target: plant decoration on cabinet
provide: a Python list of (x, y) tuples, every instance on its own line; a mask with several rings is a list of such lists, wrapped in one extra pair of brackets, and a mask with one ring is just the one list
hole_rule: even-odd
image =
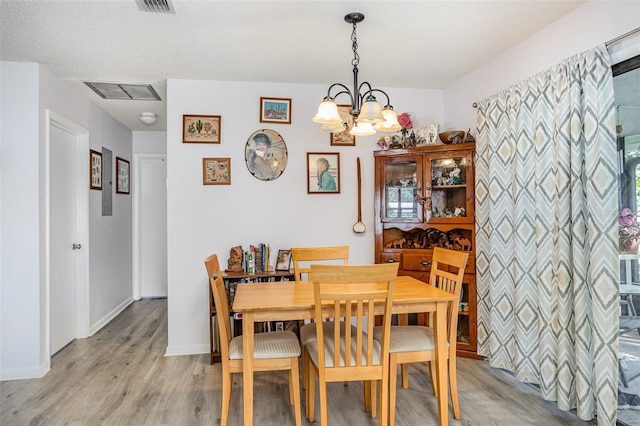
[[(475, 229), (474, 218), (474, 167), (475, 143), (470, 143), (427, 145), (413, 148), (375, 151), (375, 251), (377, 263), (400, 262), (399, 274), (412, 276), (428, 283), (433, 249), (438, 247), (469, 252), (469, 259), (465, 272), (461, 302), (459, 308), (458, 335), (458, 354), (476, 357)], [(419, 316), (417, 322), (425, 320)]]

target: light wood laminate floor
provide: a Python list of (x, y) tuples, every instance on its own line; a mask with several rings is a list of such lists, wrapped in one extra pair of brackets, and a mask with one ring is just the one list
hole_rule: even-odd
[[(53, 357), (51, 371), (42, 379), (0, 382), (0, 425), (219, 425), (221, 393), (220, 364), (209, 365), (209, 354), (165, 357), (167, 342), (167, 304), (165, 299), (136, 301), (120, 315), (92, 337), (74, 341)], [(542, 400), (532, 387), (514, 380), (509, 373), (489, 367), (487, 362), (458, 358), (459, 391), (462, 420), (455, 420), (450, 408), (450, 425), (589, 425), (576, 417), (574, 413), (560, 411), (555, 403)], [(421, 364), (410, 367), (411, 389), (398, 389), (396, 424), (401, 425), (437, 425), (437, 403), (432, 394), (426, 366)], [(288, 403), (287, 375), (283, 372), (255, 374), (255, 425), (279, 425), (294, 424), (293, 409)], [(361, 383), (352, 383), (346, 387), (339, 382), (331, 386), (329, 393), (329, 423), (333, 425), (378, 425), (363, 409)], [(242, 375), (234, 375), (229, 425), (242, 425)], [(303, 424), (309, 424), (304, 417), (304, 400), (303, 396)]]

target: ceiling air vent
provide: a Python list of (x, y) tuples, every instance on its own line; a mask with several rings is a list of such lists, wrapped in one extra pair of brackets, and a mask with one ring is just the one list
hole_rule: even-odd
[(97, 82), (84, 82), (87, 86), (104, 99), (135, 100), (143, 100), (150, 101), (161, 100), (160, 96), (156, 92), (151, 85), (143, 84), (124, 84)]
[(146, 12), (169, 13), (175, 13), (175, 10), (170, 0), (136, 0), (137, 5), (140, 10)]

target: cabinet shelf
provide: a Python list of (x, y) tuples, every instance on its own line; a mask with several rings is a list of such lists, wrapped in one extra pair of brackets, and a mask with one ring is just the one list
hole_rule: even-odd
[(468, 185), (464, 184), (457, 184), (455, 185), (434, 185), (432, 186), (432, 190), (442, 190), (461, 189), (466, 189)]

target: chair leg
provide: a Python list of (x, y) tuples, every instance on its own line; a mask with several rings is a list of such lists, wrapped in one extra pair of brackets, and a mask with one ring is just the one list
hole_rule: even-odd
[(315, 385), (316, 373), (315, 369), (311, 366), (311, 362), (310, 357), (307, 357), (308, 366), (307, 367), (307, 375), (306, 398), (306, 415), (307, 419), (311, 422), (315, 422)]
[(402, 387), (405, 389), (409, 389), (409, 378), (408, 371), (409, 365), (407, 364), (401, 364), (402, 383)]
[(323, 377), (319, 377), (319, 390), (320, 404), (321, 426), (328, 426), (328, 413), (327, 390), (327, 384)]
[(222, 397), (221, 414), (221, 418), (220, 422), (221, 426), (226, 426), (228, 422), (229, 409), (231, 392), (232, 374), (223, 371), (222, 376)]
[(370, 385), (369, 386), (369, 395), (371, 410), (371, 418), (376, 418), (377, 416), (377, 381), (369, 381)]
[(288, 372), (288, 377), (289, 393), (290, 405), (294, 405), (294, 398), (293, 391), (294, 393), (293, 386), (293, 368), (291, 368)]
[(431, 383), (433, 395), (437, 397), (437, 391), (436, 380), (437, 376), (435, 364), (435, 361), (430, 361), (429, 364), (429, 368)]
[(380, 411), (379, 426), (386, 426), (389, 421), (389, 412), (388, 414), (389, 406), (389, 371), (386, 371), (382, 378), (381, 382), (380, 391)]
[(307, 359), (308, 355), (304, 346), (302, 346), (301, 348), (301, 352), (302, 374), (302, 389), (306, 391), (307, 373), (308, 375), (307, 370), (308, 367), (307, 363)]
[(457, 383), (456, 358), (454, 353), (452, 357), (450, 355), (448, 364), (449, 370), (449, 378), (452, 403), (454, 411), (454, 415), (455, 419), (460, 419), (460, 410), (458, 398)]
[(363, 385), (364, 391), (364, 401), (365, 411), (367, 412), (371, 412), (371, 401), (370, 388), (371, 384), (370, 381), (364, 381)]
[(293, 398), (292, 405), (294, 406), (295, 414), (295, 418), (296, 426), (301, 426), (301, 408), (299, 368), (298, 357), (291, 358), (290, 383), (290, 400), (291, 398), (291, 393)]
[(397, 358), (394, 354), (390, 354), (389, 371), (389, 381), (388, 385), (389, 391), (389, 411), (388, 409), (389, 417), (389, 426), (395, 426), (395, 414), (397, 377)]

